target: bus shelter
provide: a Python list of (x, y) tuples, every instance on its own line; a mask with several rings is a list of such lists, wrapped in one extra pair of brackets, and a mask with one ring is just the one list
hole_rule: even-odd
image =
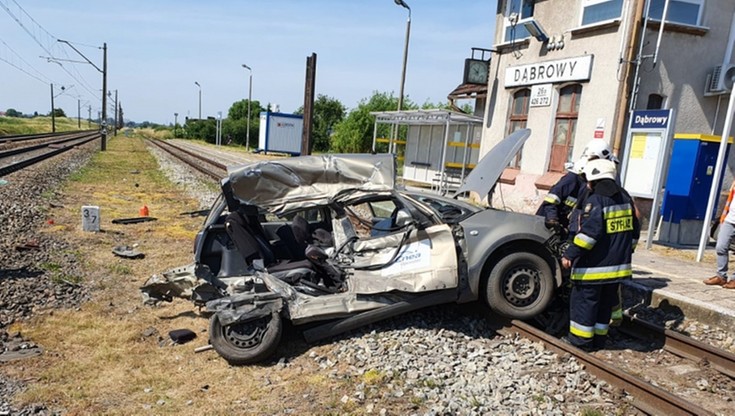
[[(371, 112), (375, 119), (372, 148), (375, 152), (377, 143), (388, 143), (388, 151), (398, 155), (398, 161), (403, 163), (403, 179), (428, 185), (444, 194), (450, 189), (459, 187), (466, 176), (475, 166), (479, 158), (482, 118), (464, 113), (438, 109), (418, 110)], [(381, 123), (391, 125), (391, 138), (378, 137), (378, 127)], [(397, 132), (405, 130), (405, 135), (399, 140)]]

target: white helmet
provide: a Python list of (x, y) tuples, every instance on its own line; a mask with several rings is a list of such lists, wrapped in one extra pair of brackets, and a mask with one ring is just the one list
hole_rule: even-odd
[(616, 172), (616, 166), (614, 162), (604, 159), (594, 159), (586, 163), (584, 170), (585, 175), (588, 182), (604, 179), (608, 179), (615, 180)]
[(588, 143), (583, 152), (582, 156), (588, 159), (595, 157), (601, 159), (612, 160), (613, 157), (612, 152), (608, 144), (604, 140), (600, 139), (593, 139)]
[(578, 159), (573, 165), (572, 171), (577, 174), (583, 174), (584, 172), (584, 168), (588, 160), (587, 158), (583, 156)]

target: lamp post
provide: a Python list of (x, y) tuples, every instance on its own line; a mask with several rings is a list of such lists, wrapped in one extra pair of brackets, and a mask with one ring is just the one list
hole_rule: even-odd
[(107, 97), (106, 93), (107, 89), (107, 49), (106, 42), (102, 45), (103, 55), (103, 65), (101, 70), (68, 41), (57, 39), (57, 42), (64, 43), (70, 47), (78, 54), (87, 61), (87, 63), (91, 65), (102, 74), (102, 103), (101, 128), (101, 152), (106, 150), (107, 135), (106, 120), (106, 102)]
[(399, 97), (398, 108), (398, 112), (402, 109), (404, 94), (404, 89), (406, 74), (406, 69), (408, 52), (410, 32), (411, 18), (411, 9), (404, 0), (394, 0), (396, 4), (405, 8), (408, 10), (408, 15), (406, 27), (406, 34), (405, 39), (403, 59), (401, 80)]
[(194, 83), (199, 89), (198, 95), (199, 103), (199, 120), (201, 120), (201, 86), (196, 80)]
[(250, 127), (251, 109), (252, 87), (252, 70), (246, 63), (241, 66), (249, 71), (249, 82), (248, 105), (247, 125), (246, 138), (246, 149), (249, 150), (250, 146)]
[(178, 137), (177, 136), (177, 126), (178, 122), (177, 121), (178, 113), (174, 113), (175, 118), (174, 131), (174, 138)]

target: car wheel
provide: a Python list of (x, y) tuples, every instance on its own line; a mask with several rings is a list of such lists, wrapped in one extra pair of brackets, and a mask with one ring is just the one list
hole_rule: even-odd
[(510, 254), (502, 258), (493, 268), (488, 277), (485, 294), (489, 307), (500, 314), (513, 319), (528, 319), (542, 312), (551, 301), (554, 290), (554, 280), (551, 269), (544, 259), (535, 254), (526, 252), (519, 252)]
[(276, 313), (269, 316), (242, 323), (237, 323), (227, 326), (222, 326), (216, 314), (210, 318), (210, 343), (217, 352), (231, 364), (236, 365), (242, 365), (255, 363), (263, 361), (274, 353), (280, 341), (282, 330), (282, 321), (280, 315)]

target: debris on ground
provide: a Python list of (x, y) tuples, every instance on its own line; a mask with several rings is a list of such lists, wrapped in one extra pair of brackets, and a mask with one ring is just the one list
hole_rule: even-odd
[(28, 241), (25, 243), (18, 245), (14, 246), (17, 251), (19, 251), (38, 250), (40, 247), (38, 241), (34, 240), (30, 241)]
[(133, 247), (125, 245), (123, 246), (116, 246), (112, 249), (112, 253), (120, 257), (132, 259), (141, 259), (145, 257), (145, 254), (140, 252)]
[(34, 357), (42, 354), (43, 350), (40, 346), (30, 341), (24, 339), (20, 333), (16, 333), (11, 335), (5, 333), (2, 340), (0, 342), (0, 362), (7, 362), (27, 358)]
[(114, 224), (130, 224), (146, 222), (152, 221), (156, 221), (157, 219), (158, 218), (150, 217), (135, 217), (131, 218), (125, 218), (113, 219), (112, 222)]
[(173, 330), (169, 332), (169, 336), (173, 342), (179, 344), (183, 344), (192, 340), (197, 337), (196, 333), (188, 329), (176, 329), (178, 330)]

